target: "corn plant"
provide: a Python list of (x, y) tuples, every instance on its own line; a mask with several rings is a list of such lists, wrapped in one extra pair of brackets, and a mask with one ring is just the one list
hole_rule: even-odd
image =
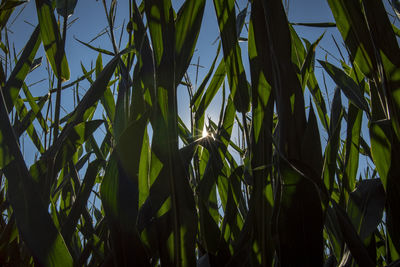
[[(0, 262), (5, 266), (382, 266), (396, 266), (400, 260), (400, 209), (397, 198), (400, 192), (397, 161), (400, 157), (399, 90), (398, 29), (389, 19), (389, 11), (380, 0), (327, 0), (336, 23), (302, 23), (308, 27), (337, 27), (345, 44), (340, 68), (326, 60), (318, 60), (318, 64), (336, 85), (332, 101), (322, 92), (315, 68), (316, 51), (324, 34), (312, 42), (301, 38), (288, 20), (283, 2), (279, 0), (249, 0), (244, 9), (238, 10), (234, 0), (212, 0), (220, 32), (215, 58), (198, 87), (188, 73), (204, 17), (206, 0), (185, 0), (176, 11), (169, 0), (129, 1), (128, 23), (123, 32), (125, 44), (117, 41), (115, 19), (119, 15), (116, 0), (102, 1), (112, 49), (94, 46), (84, 40), (78, 40), (83, 45), (99, 53), (94, 67), (88, 70), (82, 65), (82, 76), (69, 84), (70, 70), (65, 51), (69, 15), (74, 12), (77, 0), (35, 1), (39, 21), (20, 55), (12, 55), (7, 35), (8, 19), (25, 1), (2, 0), (0, 6), (0, 47), (3, 52), (0, 73), (0, 211)], [(35, 96), (25, 79), (42, 63), (36, 53), (43, 44), (49, 69), (49, 86), (47, 95)], [(77, 92), (75, 109), (61, 117), (61, 102), (64, 89), (76, 86), (85, 80), (90, 86), (82, 98)], [(178, 87), (186, 87), (190, 97), (186, 112), (190, 113), (190, 123), (183, 122), (178, 113)], [(39, 155), (30, 167), (23, 156), (21, 142), (29, 137)], [(223, 95), (218, 120), (206, 119), (206, 112), (216, 95)], [(372, 165), (360, 170), (360, 156), (367, 156)], [(368, 122), (369, 139), (363, 138), (363, 120)], [(247, 41), (247, 51), (242, 51), (239, 41)], [(113, 56), (104, 66), (103, 55)], [(103, 135), (96, 134), (100, 128), (105, 130)]]

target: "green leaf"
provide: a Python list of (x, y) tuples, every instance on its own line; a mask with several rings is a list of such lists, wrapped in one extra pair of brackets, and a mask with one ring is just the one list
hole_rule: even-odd
[(44, 119), (42, 113), (40, 112), (42, 109), (46, 101), (48, 100), (49, 96), (48, 94), (39, 98), (39, 102), (37, 103), (36, 104), (35, 100), (26, 84), (23, 84), (22, 88), (25, 95), (34, 114), (35, 114), (36, 118), (40, 125), (43, 131), (47, 132), (48, 131), (48, 127), (45, 120)]
[[(262, 166), (271, 166), (272, 160), (272, 142), (271, 137), (273, 133), (273, 109), (274, 101), (270, 84), (266, 80), (268, 69), (267, 64), (262, 64), (269, 61), (269, 51), (265, 45), (266, 41), (266, 27), (263, 9), (260, 1), (255, 1), (251, 8), (251, 17), (248, 40), (252, 90), (252, 137), (251, 173), (254, 183), (254, 190), (250, 198), (249, 211), (245, 221), (239, 242), (249, 242), (249, 248), (258, 246), (257, 256), (258, 264), (266, 266), (273, 264), (274, 244), (272, 238), (272, 230), (271, 225), (272, 221), (273, 203), (271, 183), (271, 168), (267, 167), (262, 169), (256, 169)], [(246, 247), (243, 244), (236, 246), (235, 253), (232, 259), (238, 258), (239, 261), (245, 259), (244, 254), (251, 252), (242, 248)]]
[(345, 72), (331, 64), (323, 61), (318, 61), (324, 68), (338, 86), (352, 103), (360, 109), (365, 111), (365, 112), (369, 113), (369, 108), (368, 104), (365, 99), (362, 92), (358, 86), (352, 78), (348, 76)]
[[(195, 104), (195, 127), (197, 132), (194, 134), (199, 137), (203, 128), (204, 123), (204, 119), (206, 112), (206, 110), (211, 103), (221, 86), (226, 76), (225, 65), (224, 61), (221, 61), (210, 82), (204, 95), (200, 98), (201, 100)], [(199, 88), (200, 91), (203, 88)]]
[[(121, 266), (129, 266), (137, 264), (144, 266), (149, 265), (149, 260), (144, 249), (144, 245), (140, 240), (138, 231), (135, 223), (137, 219), (139, 199), (138, 184), (138, 179), (137, 175), (139, 167), (139, 155), (140, 157), (144, 128), (145, 124), (143, 124), (144, 120), (131, 125), (121, 137), (117, 149), (111, 156), (108, 162), (100, 190), (102, 202), (104, 207), (107, 220), (110, 227), (112, 245), (116, 263)], [(132, 133), (136, 138), (134, 142), (129, 142)], [(135, 148), (135, 150), (126, 150), (130, 148)], [(138, 132), (135, 127), (139, 128)], [(132, 167), (131, 163), (134, 163)], [(133, 161), (129, 160), (136, 159)]]
[(217, 16), (220, 32), (224, 54), (224, 58), (228, 80), (228, 81), (237, 111), (244, 113), (249, 110), (250, 98), (249, 89), (241, 56), (241, 50), (237, 40), (236, 19), (234, 1), (232, 0), (214, 0), (214, 5)]
[(36, 27), (31, 36), (24, 49), (22, 54), (13, 70), (12, 70), (11, 74), (2, 90), (4, 96), (6, 107), (9, 114), (14, 106), (13, 105), (19, 94), (20, 89), (23, 85), (25, 79), (30, 70), (33, 61), (40, 44), (40, 32), (39, 27)]
[(220, 266), (226, 264), (230, 253), (227, 249), (224, 240), (221, 241), (221, 234), (217, 222), (211, 213), (213, 209), (213, 196), (215, 196), (215, 186), (219, 175), (223, 175), (222, 170), (224, 166), (223, 161), (223, 155), (227, 155), (227, 148), (231, 137), (233, 124), (235, 115), (235, 108), (232, 99), (232, 92), (225, 109), (221, 126), (215, 136), (216, 142), (205, 143), (206, 147), (209, 152), (210, 156), (206, 162), (205, 160), (206, 166), (199, 185), (199, 207), (200, 236), (202, 237), (202, 242), (208, 251), (214, 254), (217, 254)]
[(113, 126), (113, 133), (116, 140), (118, 143), (119, 138), (122, 133), (127, 127), (131, 119), (129, 116), (130, 114), (130, 106), (128, 105), (129, 101), (129, 88), (132, 83), (130, 80), (129, 73), (126, 68), (125, 63), (120, 59), (119, 66), (121, 75), (120, 81), (118, 85), (118, 93), (116, 102), (115, 107), (115, 116), (112, 120)]
[(211, 76), (214, 70), (215, 66), (215, 65), (219, 55), (220, 51), (220, 44), (219, 44), (216, 55), (209, 70), (207, 74), (204, 78), (199, 87), (192, 97), (190, 105), (196, 107), (197, 109), (201, 100), (201, 96), (203, 95), (205, 89), (208, 82), (211, 77), (212, 76), (213, 78), (214, 80), (215, 75)]
[(176, 85), (180, 82), (190, 63), (195, 47), (199, 33), (204, 11), (206, 0), (186, 0), (178, 12), (175, 24), (175, 62), (176, 66), (175, 75), (175, 81)]
[(238, 39), (240, 40), (240, 35), (242, 30), (245, 23), (245, 19), (247, 15), (247, 7), (245, 8), (239, 12), (236, 18), (236, 31)]
[(67, 218), (62, 225), (61, 232), (63, 236), (67, 243), (70, 243), (73, 233), (76, 231), (78, 220), (84, 211), (86, 206), (97, 176), (101, 167), (105, 164), (104, 160), (98, 159), (89, 164), (86, 173), (79, 190), (78, 195), (74, 202), (70, 212)]
[(18, 144), (18, 139), (15, 135), (9, 120), (2, 92), (0, 94), (3, 102), (0, 106), (0, 124), (1, 154), (0, 158), (4, 163), (4, 158), (12, 158), (6, 166), (2, 166), (2, 170), (8, 181), (8, 189), (7, 193), (15, 216), (19, 233), (27, 246), (40, 265), (47, 266), (72, 266), (72, 258), (66, 246), (62, 237), (55, 226), (49, 214), (37, 187), (30, 174), (25, 163)]
[(362, 240), (365, 239), (375, 232), (378, 225), (381, 221), (386, 199), (384, 189), (380, 180), (379, 179), (362, 180), (353, 192), (351, 192), (347, 208), (347, 213), (359, 235)]
[(340, 89), (336, 88), (334, 96), (332, 103), (329, 130), (329, 138), (328, 143), (325, 149), (324, 157), (323, 176), (324, 184), (327, 189), (329, 194), (331, 194), (334, 188), (336, 168), (336, 160), (338, 156), (338, 151), (340, 143), (340, 137), (341, 121), (343, 116)]
[(99, 48), (97, 48), (93, 46), (88, 43), (82, 41), (76, 38), (74, 38), (75, 40), (89, 48), (100, 53), (106, 54), (107, 55), (114, 56), (116, 55), (112, 52), (105, 49)]
[[(312, 67), (308, 73), (307, 86), (313, 97), (313, 99), (317, 109), (318, 115), (322, 124), (327, 131), (328, 129), (329, 119), (326, 106), (325, 101), (322, 94), (315, 76), (315, 71), (314, 67), (315, 63), (314, 58), (308, 62), (313, 63), (307, 66)], [(310, 45), (308, 53), (303, 45), (303, 44), (293, 27), (289, 27), (292, 41), (292, 60), (298, 68), (298, 77), (302, 80), (301, 72), (302, 66), (303, 66), (307, 55), (312, 55), (312, 50)]]
[(18, 6), (27, 2), (26, 0), (20, 0), (22, 1), (16, 0), (5, 0), (4, 2), (3, 0), (0, 6), (0, 10), (3, 11), (11, 9), (13, 9)]
[[(91, 74), (95, 71), (95, 69), (89, 70), (91, 71), (86, 71), (86, 69), (83, 71), (84, 73), (85, 74), (75, 80), (74, 81), (62, 86), (61, 89), (64, 90), (73, 86), (86, 79), (91, 80), (90, 78)], [(55, 93), (57, 90), (57, 88), (54, 88), (50, 90), (50, 93)]]
[(274, 90), (276, 101), (280, 132), (280, 141), (279, 148), (284, 155), (293, 158), (298, 157), (292, 155), (299, 155), (300, 146), (306, 126), (305, 106), (303, 94), (301, 86), (294, 68), (291, 54), (292, 50), (291, 35), (286, 16), (282, 4), (277, 1), (269, 3), (262, 2), (267, 32), (265, 32), (269, 45), (268, 49), (270, 61), (266, 78)]
[(325, 28), (332, 27), (336, 27), (336, 23), (330, 22), (313, 23), (298, 23), (292, 22), (291, 25), (302, 26), (310, 27), (314, 27), (321, 28), (319, 27)]
[(337, 262), (340, 262), (342, 260), (342, 256), (344, 253), (344, 245), (345, 245), (343, 237), (335, 211), (332, 207), (328, 206), (326, 210), (325, 228), (328, 235), (328, 240), (330, 241), (334, 256), (335, 256)]
[(392, 137), (393, 139), (389, 121), (379, 121), (375, 122), (370, 122), (369, 129), (371, 141), (371, 153), (377, 170), (379, 174), (383, 185), (386, 191), (387, 189), (387, 182), (390, 168), (392, 160), (392, 142), (393, 144)]
[(349, 105), (347, 119), (346, 147), (346, 153), (344, 162), (346, 179), (342, 180), (345, 182), (347, 191), (350, 192), (354, 190), (357, 176), (357, 172), (359, 163), (360, 143), (361, 133), (362, 119), (363, 111), (359, 109), (355, 106), (349, 102)]
[(8, 0), (6, 1), (2, 1), (1, 5), (0, 6), (0, 30), (4, 30), (3, 29), (6, 25), (8, 21), (8, 20), (13, 12), (15, 7), (27, 2), (28, 1), (20, 1)]
[[(323, 230), (323, 216), (320, 198), (314, 184), (301, 175), (296, 171), (285, 163), (281, 163), (280, 170), (282, 179), (284, 183), (282, 186), (282, 195), (280, 200), (275, 207), (279, 207), (279, 212), (276, 225), (280, 240), (279, 247), (281, 264), (287, 266), (296, 262), (300, 259), (308, 265), (313, 266), (321, 265), (323, 258), (323, 245), (322, 247), (323, 238), (322, 234)], [(299, 218), (302, 218), (300, 222)]]
[[(398, 88), (399, 88), (400, 76), (400, 61), (398, 57), (400, 50), (396, 37), (392, 29), (391, 23), (388, 17), (388, 14), (383, 3), (379, 1), (362, 1), (365, 15), (370, 33), (371, 38), (373, 42), (375, 54), (377, 58), (377, 69), (384, 72), (376, 72), (381, 80), (379, 83), (381, 83), (380, 87), (385, 91), (383, 94), (388, 106), (389, 115), (391, 119), (393, 129), (396, 134), (398, 139), (400, 140), (400, 96)], [(377, 83), (379, 81), (375, 79)]]
[[(42, 144), (33, 124), (32, 123), (35, 118), (38, 114), (31, 110), (28, 112), (23, 102), (20, 98), (18, 98), (15, 104), (16, 109), (19, 116), (22, 121), (17, 125), (14, 126), (14, 128), (18, 137), (20, 136), (26, 131), (34, 144), (40, 153), (44, 153), (44, 149)], [(47, 99), (42, 99), (41, 103), (39, 104), (41, 105), (40, 109), (42, 109)]]
[(309, 76), (314, 72), (315, 52), (316, 49), (319, 43), (325, 34), (323, 33), (309, 48), (303, 64), (301, 68), (302, 84), (303, 91), (308, 82)]
[[(62, 142), (57, 141), (58, 149), (54, 155), (46, 151), (39, 160), (34, 163), (30, 168), (30, 174), (35, 182), (40, 185), (40, 189), (42, 194), (42, 198), (48, 202), (51, 191), (52, 186), (53, 188), (55, 181), (55, 177), (51, 177), (52, 173), (54, 175), (64, 168), (84, 142), (88, 140), (93, 133), (100, 125), (104, 121), (96, 120), (92, 120), (87, 122), (83, 122), (77, 125), (69, 131), (68, 136), (64, 137)], [(52, 166), (50, 170), (48, 166)]]
[[(302, 150), (301, 148), (302, 157), (304, 161), (314, 172), (316, 177), (321, 177), (323, 166), (322, 149), (317, 121), (315, 115), (312, 105), (310, 105), (310, 109), (308, 119), (307, 126), (302, 144)], [(314, 149), (310, 150), (310, 148), (311, 147)]]
[(70, 77), (70, 73), (67, 60), (65, 53), (63, 44), (61, 38), (59, 29), (54, 15), (52, 5), (48, 1), (42, 0), (35, 0), (42, 41), (45, 49), (46, 55), (55, 74), (57, 78), (63, 81), (67, 81)]
[(63, 129), (57, 140), (57, 142), (52, 145), (45, 154), (49, 157), (54, 156), (60, 148), (61, 145), (76, 125), (85, 120), (85, 112), (98, 102), (98, 101), (103, 95), (118, 63), (120, 55), (117, 55), (106, 65), (99, 76), (90, 87), (73, 112), (69, 118), (67, 123)]
[(336, 22), (337, 27), (341, 34), (350, 52), (351, 60), (356, 63), (367, 77), (371, 77), (376, 70), (376, 61), (372, 42), (371, 41), (371, 36), (363, 12), (362, 13), (361, 1), (333, 0), (328, 0), (329, 5)]
[[(153, 131), (152, 148), (152, 164), (163, 166), (155, 176), (155, 179), (150, 189), (149, 203), (152, 214), (156, 219), (157, 229), (162, 229), (161, 233), (157, 230), (158, 251), (160, 256), (161, 265), (190, 266), (195, 265), (195, 241), (197, 225), (197, 216), (193, 194), (188, 181), (188, 175), (185, 171), (178, 149), (178, 116), (177, 103), (176, 72), (183, 66), (171, 65), (171, 62), (175, 62), (175, 34), (174, 11), (170, 1), (166, 0), (160, 1), (153, 0), (146, 2), (145, 9), (153, 50), (156, 74), (156, 107), (151, 119)], [(186, 42), (191, 45), (192, 40), (186, 40), (182, 47), (186, 46)], [(193, 9), (197, 5), (193, 2)]]
[(333, 206), (337, 219), (338, 223), (344, 239), (352, 255), (356, 261), (360, 266), (375, 266), (375, 265), (368, 254), (368, 252), (357, 234), (357, 232), (354, 228), (349, 218), (343, 208), (339, 206), (336, 202), (333, 202)]

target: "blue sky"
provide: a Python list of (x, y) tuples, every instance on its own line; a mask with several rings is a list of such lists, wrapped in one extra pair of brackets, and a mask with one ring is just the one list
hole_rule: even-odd
[[(69, 22), (75, 20), (70, 26), (67, 32), (66, 52), (71, 73), (71, 82), (83, 74), (80, 65), (82, 61), (88, 71), (92, 61), (94, 66), (98, 53), (93, 51), (77, 42), (74, 38), (89, 42), (106, 28), (107, 23), (102, 1), (90, 0), (78, 0), (75, 13), (69, 18)], [(198, 58), (201, 66), (198, 70), (199, 74), (198, 85), (206, 74), (216, 53), (217, 45), (214, 41), (218, 38), (219, 31), (212, 0), (207, 0), (203, 23), (192, 63), (197, 63)], [(288, 18), (290, 22), (334, 22), (333, 17), (326, 0), (293, 0), (289, 1), (283, 0), (284, 4), (288, 2)], [(30, 24), (37, 25), (37, 19), (35, 1), (31, 0), (23, 7), (19, 7), (16, 11), (23, 10), (19, 16), (12, 25), (8, 25), (10, 30), (9, 35), (10, 43), (14, 44), (16, 53), (20, 51), (34, 29)], [(325, 59), (326, 54), (325, 49), (338, 57), (337, 48), (333, 45), (332, 36), (341, 43), (340, 33), (334, 28), (315, 28), (296, 26), (296, 30), (300, 36), (314, 42), (322, 33), (327, 31), (317, 50), (317, 59)], [(128, 5), (129, 0), (119, 0), (117, 8), (117, 17), (115, 34), (118, 40), (122, 30), (126, 38), (126, 32), (122, 25), (127, 23), (129, 14)], [(179, 94), (179, 109), (180, 115), (185, 122), (189, 123), (189, 112), (188, 95), (185, 88), (181, 87), (177, 89)], [(28, 85), (47, 78), (46, 63), (31, 73), (26, 80)], [(63, 91), (62, 105), (69, 113), (73, 108), (73, 93), (72, 88)], [(31, 91), (34, 96), (40, 96), (47, 93), (49, 86), (48, 81), (46, 80), (31, 87)], [(210, 117), (217, 121), (221, 98), (218, 94), (207, 111)], [(105, 33), (90, 44), (112, 50), (111, 41)], [(30, 140), (26, 140), (24, 154), (28, 162), (32, 162), (34, 154)], [(250, 76), (248, 68), (247, 49), (247, 44), (243, 41), (241, 45), (248, 81)], [(335, 86), (327, 76), (328, 98), (332, 98)], [(195, 82), (196, 66), (190, 66), (188, 73), (193, 83)], [(88, 82), (82, 82), (79, 89), (82, 94), (89, 88)], [(320, 87), (323, 88), (321, 69), (316, 69), (317, 78), (320, 82)], [(176, 11), (184, 0), (174, 0), (173, 5)], [(240, 10), (246, 6), (247, 1), (237, 0)], [(339, 63), (332, 57), (328, 55), (327, 60), (335, 64)], [(111, 58), (103, 55), (103, 66)], [(37, 56), (44, 56), (43, 48), (41, 47)], [(244, 27), (242, 36), (247, 36), (247, 31)], [(9, 21), (14, 19), (17, 12), (15, 12)], [(123, 47), (125, 42), (121, 41)]]

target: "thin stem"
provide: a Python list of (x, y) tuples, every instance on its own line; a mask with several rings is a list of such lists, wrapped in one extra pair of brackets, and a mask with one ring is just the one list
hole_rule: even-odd
[[(249, 131), (247, 125), (246, 113), (244, 112), (242, 112), (242, 121), (245, 135), (245, 139), (247, 144), (247, 149), (250, 149), (250, 138)], [(251, 155), (250, 152), (249, 155)]]
[[(59, 130), (58, 132), (59, 126), (60, 111), (61, 99), (61, 94), (62, 80), (60, 76), (59, 78), (58, 76), (57, 91), (56, 99), (55, 114), (55, 118), (53, 134), (53, 142), (56, 142), (58, 136)], [(68, 15), (64, 16), (63, 27), (63, 33), (61, 45), (61, 52), (64, 51), (66, 38), (67, 23)], [(59, 59), (57, 68), (57, 72), (59, 72), (59, 76), (61, 75), (62, 54), (60, 52), (59, 55)]]
[[(103, 4), (106, 15), (108, 22), (110, 30), (111, 39), (115, 55), (116, 54), (118, 54), (118, 48), (116, 44), (113, 28), (113, 19), (112, 16), (114, 15), (108, 12), (107, 13), (107, 8), (105, 0), (102, 0)], [(110, 11), (113, 11), (114, 9), (115, 4), (116, 6), (115, 0), (112, 0), (110, 8)]]

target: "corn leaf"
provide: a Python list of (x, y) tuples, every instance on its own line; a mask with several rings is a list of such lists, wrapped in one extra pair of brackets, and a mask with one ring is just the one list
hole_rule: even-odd
[[(188, 182), (187, 175), (184, 169), (178, 150), (178, 136), (177, 125), (178, 121), (177, 104), (177, 90), (174, 78), (178, 69), (183, 66), (178, 66), (174, 59), (175, 47), (175, 32), (174, 13), (170, 0), (146, 2), (145, 10), (153, 47), (156, 73), (157, 95), (156, 112), (151, 120), (153, 130), (152, 149), (152, 162), (154, 157), (162, 164), (162, 168), (150, 190), (150, 195), (154, 194), (152, 190), (157, 184), (161, 187), (170, 189), (170, 197), (166, 200), (155, 195), (159, 200), (153, 203), (158, 207), (162, 203), (161, 208), (153, 210), (158, 213), (157, 227), (163, 231), (158, 236), (159, 244), (165, 244), (159, 248), (161, 264), (179, 266), (193, 266), (195, 262), (195, 240), (197, 225), (197, 215), (194, 209), (195, 205), (193, 194)], [(186, 40), (183, 46), (191, 46), (191, 40)], [(191, 12), (195, 9), (190, 9), (184, 12)], [(197, 7), (195, 3), (192, 7)]]
[(343, 181), (347, 184), (345, 189), (349, 192), (354, 191), (356, 181), (359, 164), (359, 158), (360, 142), (361, 134), (362, 118), (363, 112), (354, 105), (350, 103), (348, 108), (347, 121), (346, 146), (346, 152), (344, 165), (345, 167), (345, 173), (346, 177)]
[[(254, 182), (254, 190), (250, 202), (250, 210), (246, 220), (245, 225), (252, 225), (253, 233), (247, 233), (247, 238), (253, 237), (254, 240), (252, 246), (258, 243), (260, 247), (258, 252), (260, 256), (259, 264), (264, 265), (271, 265), (273, 260), (273, 251), (274, 245), (271, 237), (272, 231), (270, 226), (272, 221), (273, 201), (269, 198), (271, 191), (271, 168), (266, 168), (259, 170), (255, 170), (261, 166), (270, 166), (272, 162), (272, 142), (273, 106), (274, 100), (272, 94), (272, 88), (266, 79), (268, 71), (268, 66), (262, 63), (270, 60), (268, 51), (263, 44), (266, 40), (266, 29), (263, 8), (260, 2), (256, 1), (252, 7), (251, 17), (251, 21), (249, 29), (249, 56), (251, 73), (252, 89), (252, 106), (253, 110), (252, 125), (252, 152), (253, 154), (251, 162), (252, 174)], [(257, 214), (263, 215), (257, 218)], [(240, 254), (235, 251), (236, 255)]]
[(202, 96), (210, 78), (213, 77), (213, 79), (215, 75), (211, 76), (214, 71), (215, 65), (217, 61), (220, 51), (220, 44), (219, 44), (216, 55), (208, 72), (201, 83), (197, 90), (192, 97), (190, 105), (193, 106), (198, 107), (201, 100), (201, 96)]
[(63, 236), (67, 243), (70, 243), (73, 234), (76, 230), (79, 217), (83, 214), (92, 189), (95, 183), (99, 170), (104, 164), (104, 160), (97, 159), (89, 164), (84, 178), (80, 186), (77, 198), (76, 199), (67, 218), (63, 224), (61, 230)]
[(9, 113), (12, 111), (13, 105), (19, 94), (19, 92), (30, 69), (35, 56), (40, 44), (40, 27), (36, 27), (31, 36), (24, 49), (22, 54), (13, 70), (4, 87), (2, 90), (4, 96), (5, 102), (6, 107)]
[(376, 70), (376, 61), (372, 42), (371, 42), (369, 30), (365, 20), (360, 1), (354, 0), (349, 1), (343, 0), (335, 1), (337, 0), (328, 0), (329, 5), (336, 22), (336, 25), (350, 51), (351, 60), (356, 63), (367, 77), (371, 77)]
[(2, 143), (1, 148), (2, 160), (4, 157), (4, 153), (8, 153), (12, 159), (6, 166), (1, 167), (8, 181), (8, 194), (10, 201), (16, 220), (18, 230), (23, 240), (39, 263), (44, 266), (72, 266), (72, 259), (63, 239), (54, 224), (49, 214), (37, 187), (29, 173), (18, 145), (18, 140), (11, 126), (2, 93), (0, 93), (3, 102), (0, 106), (0, 115), (1, 127), (0, 136)]
[(63, 81), (67, 81), (70, 77), (70, 73), (68, 64), (64, 49), (61, 38), (60, 33), (53, 11), (52, 4), (44, 0), (35, 0), (42, 41), (45, 49), (46, 55), (55, 74), (57, 78)]
[(328, 143), (325, 149), (324, 158), (323, 174), (323, 178), (324, 184), (329, 194), (332, 194), (334, 187), (336, 168), (336, 161), (339, 147), (340, 143), (340, 137), (341, 121), (343, 116), (341, 99), (340, 90), (336, 88), (334, 97), (332, 103), (329, 130), (329, 138)]
[(56, 142), (46, 151), (45, 155), (49, 157), (54, 156), (57, 152), (64, 141), (75, 126), (79, 123), (87, 119), (85, 116), (86, 111), (96, 104), (103, 95), (118, 63), (120, 55), (117, 55), (108, 63), (99, 76), (94, 82), (79, 103), (69, 118), (67, 124), (64, 128)]
[(347, 213), (359, 235), (362, 240), (366, 239), (368, 237), (375, 232), (376, 229), (381, 220), (384, 208), (385, 202), (385, 193), (380, 179), (370, 179), (368, 180), (364, 180), (358, 184), (357, 188), (350, 194), (350, 198), (347, 207)]
[(175, 62), (176, 66), (175, 75), (175, 79), (176, 87), (181, 80), (184, 74), (187, 70), (194, 52), (195, 47), (200, 30), (201, 25), (206, 1), (204, 0), (186, 0), (178, 12), (175, 24)]
[[(262, 3), (267, 32), (265, 33), (268, 45), (268, 49), (270, 60), (266, 78), (273, 88), (275, 96), (279, 121), (278, 125), (279, 139), (277, 146), (280, 155), (280, 159), (278, 163), (281, 195), (276, 197), (277, 201), (274, 206), (276, 218), (272, 221), (276, 222), (275, 230), (279, 237), (279, 243), (277, 249), (279, 256), (282, 265), (292, 265), (299, 261), (303, 262), (308, 265), (321, 265), (323, 260), (322, 232), (323, 224), (323, 217), (321, 203), (315, 185), (294, 168), (292, 162), (300, 166), (305, 165), (305, 159), (301, 157), (301, 145), (305, 134), (307, 123), (305, 113), (305, 108), (302, 88), (293, 64), (291, 52), (292, 52), (291, 34), (285, 12), (281, 1), (270, 1)], [(302, 235), (296, 231), (301, 223)]]
[(118, 142), (117, 147), (107, 165), (105, 176), (101, 185), (101, 197), (106, 213), (106, 217), (109, 222), (113, 247), (115, 255), (114, 261), (121, 266), (128, 266), (138, 264), (145, 266), (149, 264), (144, 246), (140, 240), (138, 231), (135, 224), (138, 215), (139, 201), (138, 181), (139, 165), (147, 119), (143, 118), (136, 122), (132, 122), (118, 138)]
[(249, 89), (241, 57), (241, 50), (237, 38), (236, 19), (234, 1), (232, 0), (214, 0), (214, 5), (217, 16), (220, 32), (224, 54), (224, 59), (226, 67), (226, 71), (230, 88), (234, 101), (236, 109), (240, 112), (247, 112), (249, 109), (250, 100)]
[(2, 1), (1, 5), (0, 6), (0, 30), (4, 30), (3, 29), (6, 25), (9, 19), (15, 8), (16, 7), (27, 2), (28, 1), (5, 0), (7, 1)]
[(376, 266), (372, 260), (368, 254), (368, 252), (365, 247), (357, 233), (345, 211), (335, 202), (333, 202), (334, 209), (338, 222), (340, 228), (344, 239), (349, 248), (352, 255), (358, 264), (364, 266)]
[(369, 109), (368, 104), (363, 96), (363, 94), (354, 80), (350, 77), (346, 75), (346, 73), (333, 65), (327, 62), (319, 61), (319, 63), (323, 66), (326, 71), (331, 77), (346, 96), (352, 103), (360, 109), (365, 111), (365, 112), (369, 113)]
[[(37, 133), (33, 124), (32, 123), (37, 113), (36, 114), (31, 110), (28, 112), (23, 102), (19, 97), (15, 102), (15, 106), (21, 120), (22, 120), (19, 124), (14, 126), (15, 131), (17, 136), (21, 136), (23, 132), (27, 132), (33, 143), (36, 147), (40, 153), (44, 153), (44, 148)], [(44, 98), (41, 104), (41, 108), (43, 108), (44, 104), (47, 101)]]

